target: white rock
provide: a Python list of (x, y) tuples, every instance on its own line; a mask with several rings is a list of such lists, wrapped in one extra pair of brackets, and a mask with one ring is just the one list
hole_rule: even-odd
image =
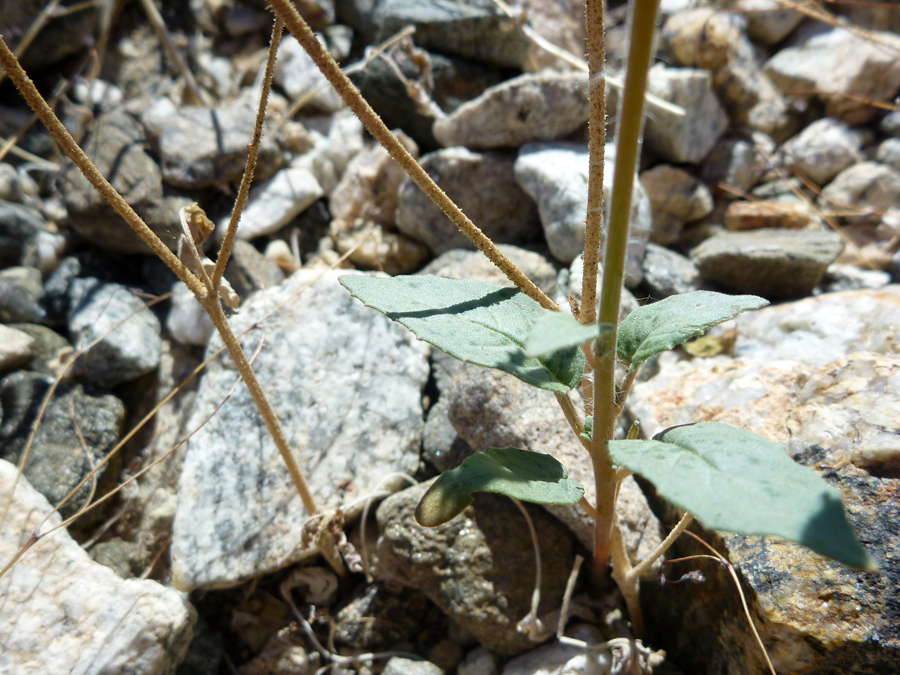
[(527, 73), (489, 88), (478, 97), (465, 103), (446, 117), (437, 120), (433, 126), (434, 137), (445, 147), (463, 146), (473, 149), (484, 149), (504, 147), (517, 148), (531, 141), (548, 141), (565, 137), (587, 123), (589, 115), (588, 86), (587, 73), (547, 70), (540, 73)]
[(6, 372), (13, 369), (26, 362), (31, 357), (34, 340), (30, 335), (5, 325), (0, 324), (0, 372)]
[[(546, 239), (551, 252), (558, 260), (569, 263), (582, 254), (584, 246), (585, 227), (588, 193), (589, 154), (584, 144), (557, 142), (553, 143), (531, 143), (522, 147), (514, 167), (516, 181), (537, 203)], [(640, 268), (644, 247), (650, 232), (652, 221), (650, 202), (639, 180), (635, 176), (630, 227), (629, 255), (626, 285), (633, 286), (640, 282)], [(604, 170), (604, 223), (607, 218), (615, 155), (614, 145), (608, 144), (606, 148)]]
[(827, 270), (823, 282), (824, 292), (831, 292), (868, 289), (879, 289), (891, 283), (891, 273), (882, 270), (864, 269), (852, 264), (831, 264)]
[(293, 36), (285, 35), (279, 46), (274, 77), (275, 83), (283, 88), (290, 98), (294, 99), (316, 92), (309, 104), (320, 112), (327, 113), (334, 112), (344, 107), (343, 101), (299, 43)]
[(828, 294), (817, 298), (811, 298), (742, 315), (739, 321), (734, 353), (738, 357), (745, 359), (795, 360), (799, 363), (821, 365), (856, 351), (871, 351), (883, 354), (893, 353), (897, 333), (900, 326), (900, 285), (891, 285), (875, 291), (852, 291)]
[[(557, 287), (557, 294), (555, 300), (559, 305), (567, 311), (571, 311), (567, 296), (571, 295), (579, 304), (582, 298), (583, 278), (583, 269), (584, 265), (582, 257), (577, 257), (571, 264), (568, 269), (561, 272)], [(624, 319), (630, 312), (640, 306), (640, 303), (628, 288), (624, 288), (621, 296), (620, 313), (620, 319)], [(602, 277), (602, 261), (598, 269), (598, 306), (599, 310), (599, 288)]]
[(468, 653), (458, 667), (457, 670), (458, 675), (494, 675), (497, 671), (496, 663), (491, 653), (487, 648), (480, 646)]
[[(3, 636), (3, 648), (0, 654), (0, 672), (18, 675), (43, 675), (49, 673), (75, 673), (113, 675), (170, 675), (186, 654), (196, 613), (180, 594), (153, 581), (133, 579), (123, 580), (110, 569), (93, 561), (64, 529), (39, 541), (0, 581), (0, 632)], [(42, 527), (40, 522), (51, 513), (52, 506), (22, 478), (18, 484), (0, 535), (0, 560), (9, 561), (38, 526), (45, 532), (60, 523), (60, 517), (54, 513)], [(0, 460), (0, 492), (5, 500), (13, 488), (17, 467)]]
[(839, 173), (821, 192), (819, 198), (819, 205), (826, 209), (836, 208), (844, 211), (843, 220), (848, 221), (867, 221), (880, 222), (884, 213), (892, 209), (900, 209), (900, 171), (876, 162), (863, 161), (853, 165)]
[(330, 195), (335, 188), (349, 161), (364, 148), (363, 124), (349, 111), (318, 120), (320, 124), (316, 125), (314, 120), (304, 120), (314, 141), (313, 147), (307, 152), (294, 158), (290, 165), (295, 168), (306, 168), (317, 180), (326, 194)]
[(787, 166), (800, 172), (820, 185), (825, 185), (844, 169), (861, 160), (861, 145), (859, 136), (850, 129), (845, 122), (830, 118), (824, 118), (814, 122), (797, 135), (785, 142), (782, 148)]
[(900, 37), (889, 32), (867, 31), (865, 38), (847, 28), (832, 28), (817, 22), (800, 29), (788, 47), (777, 52), (764, 66), (765, 71), (782, 92), (801, 91), (804, 98), (811, 98), (813, 90), (824, 101), (826, 114), (840, 116), (852, 125), (866, 122), (878, 110), (867, 103), (867, 99), (890, 100), (900, 87), (900, 61), (896, 54), (900, 46)]
[(192, 292), (182, 282), (177, 282), (172, 288), (172, 305), (166, 320), (166, 327), (173, 339), (182, 344), (202, 346), (206, 344), (215, 329), (212, 321), (197, 301)]
[[(323, 189), (312, 173), (305, 168), (295, 167), (288, 167), (278, 171), (269, 179), (253, 187), (250, 192), (246, 206), (240, 218), (237, 236), (242, 239), (248, 240), (278, 231), (325, 194)], [(217, 228), (217, 237), (221, 240), (224, 236), (229, 222), (230, 214), (220, 221)]]
[[(605, 650), (587, 650), (574, 646), (566, 645), (555, 641), (510, 660), (503, 668), (502, 675), (602, 675), (609, 673), (612, 663), (610, 653)], [(568, 635), (589, 643), (598, 643), (602, 641), (602, 637), (597, 627), (581, 624), (568, 631)]]
[(887, 165), (896, 170), (900, 171), (900, 138), (888, 138), (881, 143), (877, 148), (875, 159), (879, 162)]
[(78, 349), (89, 347), (75, 367), (88, 379), (102, 387), (110, 387), (136, 378), (156, 368), (159, 363), (161, 344), (159, 320), (141, 299), (119, 284), (102, 282), (93, 278), (78, 278), (71, 285), (71, 306), (68, 323), (73, 345)]
[(665, 160), (675, 163), (696, 163), (701, 161), (710, 151), (728, 126), (728, 118), (712, 90), (712, 77), (707, 71), (688, 68), (668, 68), (658, 64), (649, 71), (648, 91), (683, 108), (686, 114), (679, 116), (658, 109), (655, 115), (647, 119), (645, 137), (648, 147)]
[(36, 265), (41, 272), (44, 278), (50, 275), (56, 268), (65, 251), (67, 240), (62, 234), (49, 232), (45, 230), (41, 230), (34, 239), (36, 261)]
[[(402, 327), (353, 299), (337, 280), (341, 273), (300, 270), (278, 287), (253, 295), (230, 321), (237, 335), (258, 321), (264, 327), (241, 338), (246, 353), (253, 354), (262, 339), (265, 345), (252, 364), (306, 475), (319, 508), (345, 507), (348, 518), (361, 509), (360, 498), (372, 492), (389, 473), (415, 471), (424, 424), (420, 392), (428, 377), (427, 346)], [(301, 529), (308, 518), (280, 457), (244, 385), (234, 388), (238, 375), (229, 357), (220, 358), (209, 364), (185, 429), (201, 428), (188, 442), (173, 533), (172, 560), (175, 585), (183, 589), (229, 586), (279, 568), (301, 557)], [(264, 321), (265, 313), (287, 302), (278, 314)], [(220, 338), (213, 336), (207, 352), (220, 348)], [(206, 423), (206, 418), (228, 396), (223, 408)]]
[(122, 91), (114, 84), (97, 78), (89, 80), (78, 79), (73, 86), (73, 98), (77, 101), (90, 107), (95, 107), (104, 110), (110, 109), (120, 104), (124, 96)]
[(803, 19), (804, 15), (799, 11), (774, 0), (738, 0), (733, 8), (739, 12), (746, 12), (748, 33), (754, 41), (767, 45), (774, 45), (781, 41), (791, 33)]

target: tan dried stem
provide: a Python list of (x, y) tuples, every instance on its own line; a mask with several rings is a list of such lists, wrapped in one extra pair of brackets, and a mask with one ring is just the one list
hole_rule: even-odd
[(253, 180), (258, 157), (263, 125), (265, 120), (268, 99), (273, 79), (277, 51), (283, 32), (284, 25), (277, 17), (274, 22), (264, 73), (253, 133), (251, 139), (245, 168), (226, 232), (221, 245), (211, 279), (213, 287), (217, 288), (231, 254), (236, 236), (240, 217), (245, 205)]
[(530, 280), (459, 208), (440, 188), (397, 139), (375, 112), (320, 42), (289, 0), (272, 0), (271, 5), (278, 16), (304, 48), (325, 77), (374, 138), (379, 141), (389, 154), (406, 172), (411, 178), (477, 248), (489, 258), (519, 289), (547, 309), (559, 312), (559, 307)]
[[(61, 0), (51, 0), (40, 12), (31, 24), (25, 34), (16, 47), (15, 51), (16, 57), (21, 57), (46, 24), (56, 16), (58, 9)], [(0, 71), (0, 83), (5, 79), (6, 73)]]
[(212, 97), (199, 86), (189, 66), (173, 41), (163, 18), (153, 0), (140, 0), (143, 8), (154, 31), (162, 44), (167, 55), (174, 64), (180, 75), (184, 78), (186, 85), (198, 102), (208, 106), (213, 105)]
[(40, 94), (0, 35), (0, 63), (28, 103), (60, 145), (64, 152), (78, 167), (92, 185), (123, 218), (160, 259), (188, 286), (195, 295), (205, 295), (205, 291), (197, 279), (189, 274), (177, 257), (167, 248), (99, 171), (75, 141)]
[(606, 99), (603, 73), (605, 66), (605, 30), (603, 8), (603, 0), (586, 0), (585, 17), (588, 48), (590, 118), (589, 125), (589, 153), (590, 159), (588, 185), (588, 200), (586, 216), (584, 259), (582, 286), (582, 304), (579, 321), (587, 326), (596, 322), (597, 286), (602, 227), (603, 187), (606, 134)]
[(74, 140), (47, 104), (6, 44), (0, 36), (0, 63), (30, 105), (69, 157), (79, 168), (85, 176), (163, 262), (187, 285), (214, 323), (231, 355), (287, 467), (293, 482), (309, 515), (317, 511), (312, 495), (275, 412), (228, 323), (217, 295), (209, 295), (206, 288), (160, 240), (102, 175)]

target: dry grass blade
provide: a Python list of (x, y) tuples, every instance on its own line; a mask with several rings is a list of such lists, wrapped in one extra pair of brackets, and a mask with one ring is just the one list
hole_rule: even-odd
[(213, 104), (212, 97), (199, 86), (187, 63), (174, 43), (161, 15), (153, 0), (140, 0), (143, 8), (154, 31), (160, 40), (167, 54), (185, 81), (186, 85), (198, 102), (208, 106)]
[[(771, 675), (777, 675), (768, 653), (759, 633), (753, 621), (747, 601), (736, 572), (733, 565), (723, 556), (705, 541), (694, 533), (687, 531), (684, 532), (713, 553), (714, 558), (729, 570), (740, 597), (743, 609), (749, 625), (761, 650)], [(690, 556), (693, 557), (711, 557), (709, 556)]]

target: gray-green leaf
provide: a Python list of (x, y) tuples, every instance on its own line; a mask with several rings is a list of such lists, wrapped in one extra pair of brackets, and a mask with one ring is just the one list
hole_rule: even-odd
[(719, 423), (708, 422), (671, 428), (659, 434), (651, 441), (613, 441), (608, 444), (613, 461), (650, 480), (661, 495), (690, 512), (706, 527), (746, 534), (777, 535), (802, 544), (817, 552), (855, 567), (872, 570), (876, 565), (859, 543), (845, 517), (840, 494), (812, 469), (795, 463), (779, 445), (751, 432)]
[(730, 319), (747, 310), (760, 308), (770, 303), (765, 299), (750, 295), (735, 296), (707, 291), (697, 291), (670, 297), (655, 303), (637, 308), (620, 324), (617, 345), (618, 359), (628, 366), (634, 368), (652, 356), (665, 351), (703, 333), (712, 326)]
[[(589, 340), (595, 339), (601, 334), (601, 324), (583, 325), (569, 314), (544, 310), (543, 314), (532, 327), (525, 344), (525, 349), (530, 356), (539, 356), (552, 353), (556, 351), (578, 346)], [(608, 324), (602, 324), (608, 328)]]
[(354, 297), (410, 329), (418, 337), (460, 360), (508, 372), (529, 384), (557, 393), (566, 393), (578, 384), (583, 374), (584, 358), (580, 349), (574, 348), (535, 358), (528, 356), (524, 346), (530, 328), (544, 311), (539, 304), (516, 289), (470, 280), (454, 280), (431, 276), (399, 276), (391, 278), (347, 274), (339, 279)]
[(550, 455), (510, 447), (502, 448), (490, 448), (469, 457), (456, 468), (443, 473), (422, 497), (415, 513), (415, 518), (420, 525), (434, 527), (449, 521), (473, 502), (472, 493), (480, 491), (497, 493), (525, 501), (544, 504), (575, 504), (583, 498), (584, 489), (579, 483), (567, 479), (567, 469)]

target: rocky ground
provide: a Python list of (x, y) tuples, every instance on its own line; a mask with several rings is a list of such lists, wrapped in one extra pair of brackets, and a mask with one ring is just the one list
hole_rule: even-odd
[[(0, 137), (18, 139), (0, 162), (0, 477), (3, 506), (0, 558), (5, 565), (32, 538), (81, 513), (70, 525), (42, 538), (0, 580), (0, 673), (303, 674), (320, 671), (475, 675), (610, 671), (610, 658), (516, 630), (531, 604), (535, 565), (527, 522), (511, 501), (485, 495), (459, 518), (432, 531), (418, 527), (411, 516), (425, 481), (483, 447), (511, 445), (556, 454), (591, 491), (590, 467), (551, 396), (502, 373), (458, 364), (351, 298), (336, 281), (350, 269), (506, 282), (365, 134), (292, 37), (284, 37), (255, 179), (226, 276), (243, 303), (232, 319), (327, 517), (310, 520), (233, 364), (197, 303), (63, 157), (7, 80), (0, 90)], [(770, 0), (663, 0), (639, 184), (633, 204), (625, 309), (700, 287), (762, 295), (774, 303), (644, 367), (625, 414), (647, 434), (688, 421), (721, 420), (764, 434), (843, 491), (849, 518), (882, 571), (859, 573), (781, 540), (702, 532), (737, 568), (757, 626), (779, 673), (900, 673), (900, 343), (900, 109), (900, 10), (888, 4), (846, 5), (843, 17)], [(387, 122), (435, 179), (538, 285), (562, 303), (579, 296), (588, 170), (582, 8), (575, 0), (525, 0), (508, 16), (491, 0), (300, 0), (296, 4)], [(22, 62), (95, 163), (161, 238), (175, 247), (181, 208), (197, 201), (218, 227), (208, 251), (224, 233), (247, 153), (272, 19), (261, 0), (164, 1), (157, 33), (140, 3), (81, 4), (29, 36)], [(693, 561), (665, 567), (670, 580), (699, 568), (705, 582), (643, 583), (645, 609), (657, 673), (763, 673), (765, 667), (728, 575), (715, 563)], [(541, 547), (541, 618), (552, 631), (576, 553), (590, 555), (591, 526), (578, 509), (527, 507)], [(623, 484), (621, 521), (630, 555), (645, 555), (677, 517), (646, 485)], [(573, 601), (569, 633), (594, 643), (629, 634), (613, 588), (591, 588), (582, 577)], [(14, 47), (22, 42), (45, 2), (0, 2), (0, 33)], [(625, 7), (609, 6), (609, 75), (624, 68)], [(344, 558), (330, 563), (314, 552), (325, 536)], [(88, 511), (83, 508), (125, 482), (123, 490)], [(685, 538), (671, 558), (700, 551)], [(611, 133), (618, 90), (609, 77)], [(535, 34), (577, 57), (541, 48)], [(94, 467), (97, 474), (51, 514)]]

